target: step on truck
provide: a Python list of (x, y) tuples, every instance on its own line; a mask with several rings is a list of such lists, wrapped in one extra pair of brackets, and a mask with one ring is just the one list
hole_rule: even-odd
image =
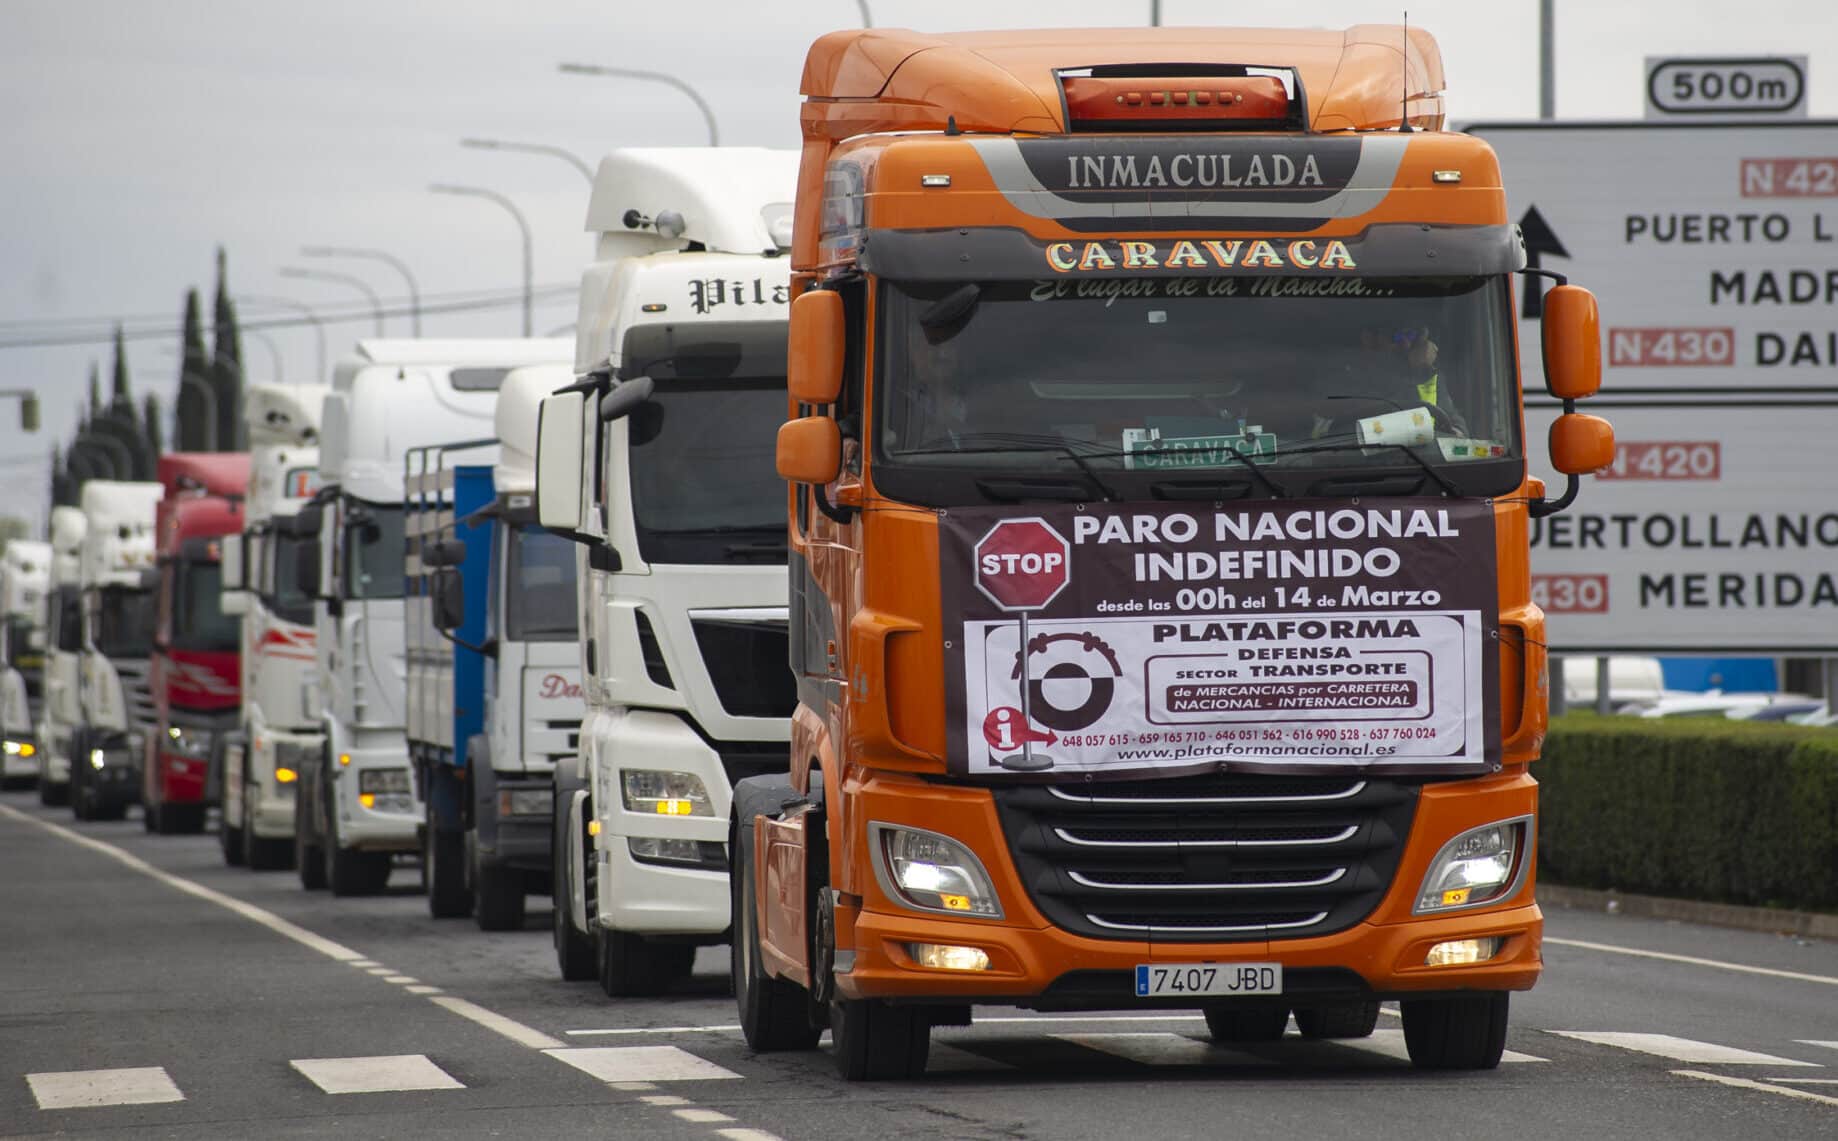
[(216, 753), (238, 721), (241, 697), (240, 628), (236, 617), (223, 609), (222, 553), (227, 541), (242, 532), (250, 457), (245, 453), (169, 453), (158, 458), (156, 470), (163, 492), (156, 515), (156, 619), (149, 682), (155, 717), (143, 760), (141, 798), (146, 829), (163, 833), (201, 832), (208, 807), (219, 795), (209, 777)]
[(573, 385), (543, 403), (537, 486), (541, 525), (577, 539), (585, 711), (577, 763), (556, 769), (555, 944), (564, 978), (597, 978), (608, 995), (656, 993), (690, 970), (697, 945), (725, 941), (730, 924), (725, 843), (731, 785), (748, 774), (783, 770), (792, 692), (786, 670), (783, 493), (760, 422), (782, 412), (788, 276), (789, 208), (797, 161), (790, 152), (748, 148), (613, 151), (599, 166), (586, 225), (596, 236), (596, 260), (584, 271)]
[(139, 800), (145, 747), (156, 716), (149, 678), (157, 612), (156, 511), (164, 490), (159, 483), (92, 480), (83, 483), (79, 498), (85, 521), (79, 564), (82, 615), (76, 724), (68, 730), (71, 760), (69, 798), (77, 819), (116, 819)]
[[(554, 770), (576, 754), (583, 711), (578, 631), (574, 544), (537, 525), (534, 498), (538, 408), (543, 397), (574, 380), (568, 365), (515, 368), (499, 388), (492, 440), (417, 450), (410, 455), (405, 481), (407, 684), (407, 738), (426, 806), (427, 898), (434, 917), (472, 916), (482, 930), (519, 930), (525, 922), (526, 896), (551, 892)], [(468, 462), (492, 446), (499, 452), (496, 465)]]
[(44, 689), (36, 726), (39, 800), (48, 807), (67, 804), (71, 777), (72, 736), (81, 719), (80, 698), (82, 631), (81, 551), (86, 522), (81, 508), (66, 505), (52, 507), (48, 526), (52, 553), (45, 605), (45, 642)]
[[(973, 1003), (1068, 1011), (1200, 1009), (1216, 1041), (1277, 1040), (1368, 1035), (1383, 1000), (1399, 1000), (1409, 1057), (1422, 1068), (1492, 1068), (1501, 1057), (1510, 995), (1538, 979), (1542, 918), (1533, 897), (1537, 759), (1547, 718), (1543, 615), (1529, 600), (1527, 519), (1568, 506), (1527, 475), (1513, 292), (1526, 259), (1487, 143), (1443, 130), (1441, 56), (1428, 32), (1371, 26), (1338, 31), (1139, 29), (932, 36), (874, 29), (817, 40), (802, 73), (804, 151), (796, 213), (788, 421), (777, 430), (777, 468), (790, 483), (791, 664), (798, 688), (788, 775), (742, 783), (734, 806), (735, 988), (745, 1037), (757, 1049), (810, 1047), (827, 1028), (845, 1078), (899, 1077), (923, 1070), (932, 1026), (968, 1024)], [(1543, 294), (1546, 385), (1567, 403), (1548, 444), (1558, 472), (1588, 473), (1612, 457), (1610, 426), (1573, 410), (1600, 378), (1594, 298), (1562, 283)]]
[(14, 538), (0, 554), (0, 788), (29, 788), (35, 783), (39, 767), (36, 724), (42, 695), (47, 594), (50, 580), (51, 546), (45, 542)]
[(301, 557), (302, 583), (313, 597), (323, 745), (317, 755), (304, 758), (295, 793), (295, 859), (303, 887), (328, 887), (337, 895), (373, 894), (385, 888), (395, 855), (416, 853), (422, 844), (423, 801), (413, 779), (405, 738), (403, 471), (411, 449), (489, 435), (498, 387), (509, 369), (532, 363), (566, 363), (569, 346), (564, 340), (427, 339), (362, 341), (337, 368), (320, 417), (320, 489), (313, 501), (320, 532)]
[(222, 820), (220, 843), (226, 862), (260, 871), (287, 868), (293, 863), (295, 795), (299, 772), (323, 750), (312, 603), (299, 578), (300, 551), (318, 534), (319, 513), (306, 507), (319, 488), (319, 423), (327, 385), (252, 385), (245, 391), (245, 417), (251, 447), (241, 541), (226, 541), (224, 564), (224, 610), (239, 617), (242, 672), (240, 725), (221, 753)]

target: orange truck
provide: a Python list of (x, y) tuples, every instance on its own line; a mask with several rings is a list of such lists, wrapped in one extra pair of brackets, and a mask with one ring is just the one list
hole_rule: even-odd
[[(1502, 1054), (1510, 994), (1537, 982), (1543, 919), (1533, 897), (1538, 759), (1548, 720), (1542, 614), (1528, 596), (1528, 520), (1563, 509), (1612, 453), (1612, 428), (1574, 407), (1600, 385), (1598, 318), (1591, 294), (1527, 263), (1485, 141), (1443, 130), (1441, 55), (1426, 31), (1365, 25), (1341, 31), (1142, 29), (929, 35), (884, 29), (832, 33), (813, 44), (803, 72), (802, 161), (795, 211), (788, 420), (778, 431), (778, 471), (789, 482), (790, 648), (798, 695), (787, 776), (744, 780), (735, 792), (731, 847), (735, 988), (746, 1038), (756, 1050), (811, 1048), (826, 1027), (845, 1078), (896, 1078), (924, 1071), (932, 1026), (967, 1025), (977, 1004), (1059, 1011), (1199, 1009), (1219, 1042), (1314, 1038), (1370, 1035), (1382, 1001), (1399, 1000), (1409, 1057), (1421, 1068), (1491, 1069)], [(1547, 444), (1568, 489), (1556, 498), (1527, 473), (1514, 287), (1542, 289), (1545, 386), (1566, 403)]]

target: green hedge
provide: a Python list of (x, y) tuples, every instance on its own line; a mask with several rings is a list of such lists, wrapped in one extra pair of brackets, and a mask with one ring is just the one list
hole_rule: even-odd
[(1553, 720), (1542, 758), (1531, 770), (1540, 783), (1539, 875), (1553, 883), (1707, 901), (1813, 910), (1838, 910), (1838, 730), (1708, 719), (1652, 720), (1573, 713)]

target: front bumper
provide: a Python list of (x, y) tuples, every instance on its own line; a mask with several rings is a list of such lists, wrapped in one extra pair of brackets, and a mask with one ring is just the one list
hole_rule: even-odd
[[(510, 778), (500, 774), (495, 776), (489, 810), (492, 816), (490, 829), (479, 828), (481, 863), (547, 873), (551, 870), (554, 819), (552, 778), (546, 774), (539, 778)], [(527, 800), (529, 808), (541, 803), (541, 812), (504, 813), (502, 802), (508, 793), (514, 806)]]
[[(242, 796), (249, 800), (248, 821), (255, 836), (264, 839), (290, 839), (294, 835), (296, 797), (299, 775), (310, 765), (317, 765), (324, 753), (324, 736), (312, 733), (286, 733), (264, 727), (254, 735), (248, 779), (244, 781)], [(282, 768), (294, 774), (293, 780), (281, 781), (278, 774)]]
[[(414, 794), (405, 742), (399, 736), (393, 744), (349, 745), (333, 754), (330, 773), (337, 816), (337, 832), (340, 845), (348, 850), (418, 852), (424, 813), (421, 799)], [(363, 804), (363, 775), (368, 772), (386, 772), (399, 771), (398, 785), (412, 791), (379, 796), (369, 805)]]
[(6, 737), (0, 744), (0, 778), (36, 777), (40, 771), (40, 756), (36, 738), (28, 735)]

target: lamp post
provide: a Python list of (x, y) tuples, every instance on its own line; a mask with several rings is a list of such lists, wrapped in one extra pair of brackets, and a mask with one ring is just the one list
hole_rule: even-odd
[(317, 348), (317, 368), (315, 374), (318, 383), (325, 383), (327, 379), (326, 364), (326, 340), (323, 320), (313, 308), (295, 299), (253, 294), (237, 294), (236, 299), (241, 302), (260, 306), (288, 308), (302, 313), (315, 329)]
[(279, 270), (281, 276), (295, 279), (323, 281), (346, 285), (363, 293), (371, 303), (378, 337), (384, 335), (384, 315), (380, 297), (363, 279), (348, 274), (289, 266)]
[(861, 14), (862, 28), (872, 28), (873, 25), (867, 0), (856, 0), (859, 9)]
[(418, 338), (421, 334), (421, 317), (420, 294), (417, 281), (406, 263), (386, 251), (370, 248), (327, 246), (308, 246), (301, 249), (302, 256), (320, 258), (344, 258), (377, 261), (389, 265), (404, 278), (408, 289), (411, 311), (412, 335)]
[(241, 332), (260, 341), (270, 356), (276, 382), (285, 382), (283, 359), (274, 338), (260, 329), (242, 328)]
[(654, 71), (588, 64), (562, 63), (558, 69), (565, 74), (633, 79), (666, 84), (680, 91), (693, 101), (704, 117), (707, 126), (710, 146), (719, 146), (716, 120), (711, 106), (697, 91), (684, 81), (670, 74)]
[(594, 173), (588, 163), (573, 153), (559, 146), (535, 143), (479, 138), (464, 138), (459, 142), (463, 148), (504, 151), (552, 156), (567, 162), (576, 169), (592, 184)]
[(522, 320), (522, 335), (527, 338), (532, 335), (533, 319), (533, 255), (531, 231), (526, 218), (509, 198), (499, 193), (485, 188), (445, 184), (433, 184), (428, 188), (433, 193), (486, 199), (496, 203), (508, 211), (518, 225), (522, 241), (523, 291)]

